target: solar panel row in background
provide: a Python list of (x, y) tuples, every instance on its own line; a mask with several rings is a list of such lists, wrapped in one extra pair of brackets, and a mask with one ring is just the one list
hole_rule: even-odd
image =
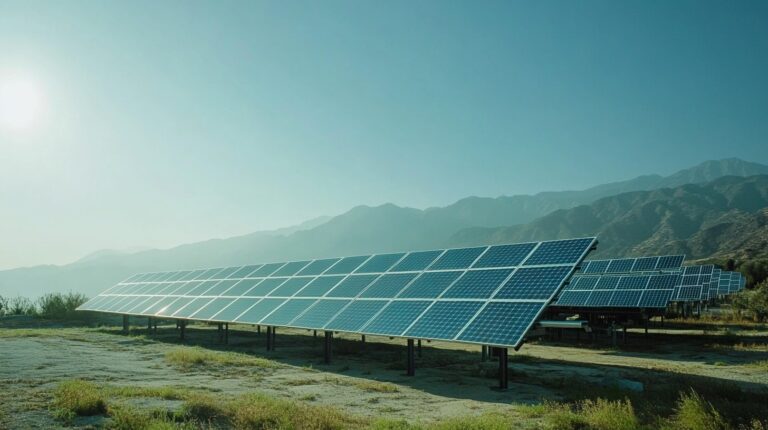
[(680, 275), (676, 273), (654, 274), (645, 274), (639, 273), (620, 275), (607, 274), (599, 275), (579, 275), (573, 276), (570, 283), (563, 288), (553, 306), (559, 307), (582, 308), (629, 308), (662, 309), (666, 308)]
[(665, 271), (679, 269), (684, 261), (684, 255), (670, 255), (666, 256), (654, 256), (634, 258), (594, 260), (583, 261), (579, 271), (584, 274), (619, 273), (647, 272), (658, 271)]
[(714, 265), (706, 265), (702, 266), (699, 265), (695, 266), (688, 266), (684, 267), (679, 282), (675, 287), (675, 290), (671, 301), (676, 302), (699, 302), (708, 300), (709, 296), (709, 289), (714, 269)]
[(595, 237), (566, 240), (347, 257), (172, 272), (138, 274), (118, 284), (84, 304), (78, 309), (132, 315), (318, 329), (425, 339), (446, 340), (517, 347), (537, 318), (596, 242)]

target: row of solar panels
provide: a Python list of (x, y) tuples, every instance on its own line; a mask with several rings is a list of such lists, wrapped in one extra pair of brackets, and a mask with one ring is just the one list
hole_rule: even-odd
[(120, 284), (188, 281), (278, 277), (361, 274), (378, 274), (388, 272), (410, 272), (507, 267), (556, 265), (578, 263), (583, 251), (584, 244), (589, 243), (587, 239), (524, 243), (517, 244), (383, 254), (345, 257), (243, 266), (170, 272), (157, 272), (134, 275)]
[[(664, 310), (673, 302), (702, 302), (736, 292), (745, 285), (745, 278), (737, 272), (723, 272), (712, 265), (679, 267), (683, 260), (683, 256), (664, 256), (633, 259), (599, 260), (584, 263), (579, 275), (572, 277), (571, 282), (563, 288), (557, 299), (553, 302), (553, 306), (567, 308), (615, 308), (619, 309), (636, 308)], [(620, 268), (629, 268), (642, 267), (642, 271), (617, 274)], [(649, 273), (651, 265), (655, 273)], [(639, 261), (645, 262), (638, 266)], [(668, 263), (658, 264), (663, 261)]]
[(134, 276), (92, 299), (78, 309), (132, 315), (166, 317), (219, 322), (232, 322), (386, 335), (517, 347), (540, 314), (596, 243), (595, 237), (566, 240), (328, 259), (201, 270), (144, 274)]

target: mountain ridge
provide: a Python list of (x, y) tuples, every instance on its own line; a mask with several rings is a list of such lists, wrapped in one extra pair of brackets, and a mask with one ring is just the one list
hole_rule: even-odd
[(445, 247), (456, 241), (457, 234), (477, 229), (509, 228), (535, 222), (559, 211), (577, 209), (601, 199), (615, 195), (624, 196), (643, 191), (638, 189), (690, 180), (700, 180), (726, 173), (768, 172), (768, 166), (736, 159), (705, 162), (665, 177), (658, 175), (644, 175), (630, 180), (601, 185), (581, 191), (547, 192), (533, 196), (467, 197), (447, 206), (423, 210), (398, 206), (390, 203), (378, 206), (357, 206), (340, 215), (321, 220), (309, 228), (254, 233), (225, 239), (214, 239), (161, 250), (152, 250), (126, 255), (110, 255), (64, 266), (46, 266), (0, 271), (0, 294), (43, 293), (55, 285), (57, 289), (74, 289), (91, 294), (136, 272), (214, 267), (359, 254)]

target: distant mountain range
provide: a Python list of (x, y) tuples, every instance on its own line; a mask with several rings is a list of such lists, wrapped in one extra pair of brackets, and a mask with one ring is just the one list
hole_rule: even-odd
[(546, 192), (533, 195), (504, 196), (495, 198), (469, 197), (447, 206), (422, 210), (387, 204), (376, 207), (358, 206), (341, 215), (315, 219), (291, 228), (188, 244), (169, 249), (132, 252), (101, 251), (65, 266), (41, 266), (0, 271), (0, 295), (38, 295), (50, 291), (75, 290), (91, 295), (135, 272), (218, 266), (464, 245), (468, 244), (510, 242), (598, 234), (600, 239), (597, 255), (612, 256), (651, 254), (659, 252), (683, 252), (696, 257), (733, 253), (743, 256), (756, 254), (765, 248), (765, 214), (759, 210), (768, 207), (768, 175), (768, 166), (736, 159), (706, 162), (669, 176), (649, 175), (579, 191)]
[(663, 253), (683, 253), (692, 258), (737, 256), (743, 259), (768, 255), (768, 174), (748, 177), (726, 176), (704, 184), (688, 184), (673, 188), (625, 193), (597, 200), (591, 204), (557, 211), (524, 225), (493, 228), (472, 228), (459, 231), (447, 242), (452, 246), (469, 246), (478, 244), (515, 242), (598, 235), (600, 243), (593, 257), (636, 256)]

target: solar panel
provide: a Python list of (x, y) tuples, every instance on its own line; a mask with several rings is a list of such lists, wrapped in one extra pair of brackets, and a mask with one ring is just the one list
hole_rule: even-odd
[[(163, 272), (134, 275), (86, 303), (80, 309), (145, 316), (156, 316), (219, 322), (230, 322), (340, 331), (414, 338), (469, 342), (516, 347), (523, 341), (525, 334), (596, 242), (594, 238), (359, 256), (183, 271)], [(628, 291), (637, 287), (639, 280), (631, 277), (621, 282), (617, 277), (617, 288)], [(610, 295), (605, 303), (635, 301), (634, 295)], [(584, 280), (584, 287), (595, 286)]]
[(684, 260), (684, 255), (668, 255), (664, 256), (654, 256), (634, 258), (611, 259), (599, 260), (589, 260), (584, 262), (579, 271), (584, 274), (619, 273), (671, 271), (677, 270), (681, 267)]
[(572, 277), (570, 282), (561, 292), (552, 306), (557, 307), (582, 308), (625, 308), (662, 309), (666, 307), (679, 277), (677, 273), (652, 274), (648, 273), (632, 273), (620, 275), (607, 273), (595, 275), (577, 275)]
[(671, 301), (676, 302), (696, 302), (705, 301), (710, 298), (709, 288), (712, 281), (712, 275), (715, 269), (713, 265), (706, 265), (704, 266), (699, 265), (695, 266), (686, 266), (682, 268), (683, 271), (678, 283), (675, 287)]

